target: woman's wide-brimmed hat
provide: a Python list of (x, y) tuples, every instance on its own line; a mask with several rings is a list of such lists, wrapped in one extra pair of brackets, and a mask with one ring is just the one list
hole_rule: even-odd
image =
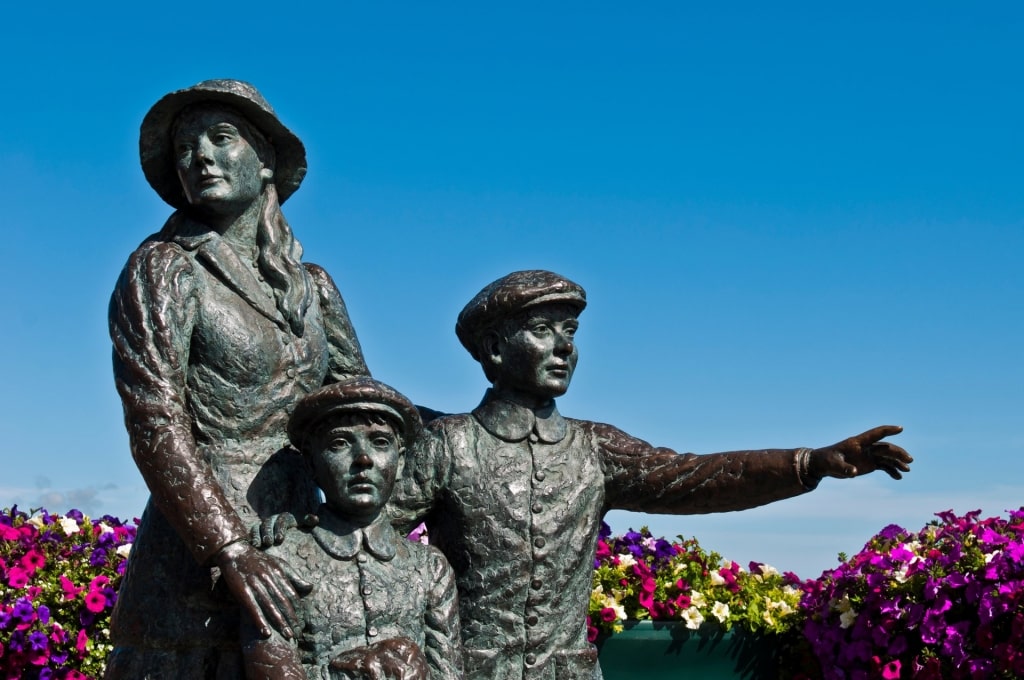
[(280, 202), (284, 202), (299, 187), (307, 171), (304, 146), (297, 136), (281, 123), (271, 106), (255, 87), (243, 81), (229, 79), (206, 80), (191, 87), (167, 94), (150, 109), (141, 124), (139, 145), (141, 164), (148, 182), (167, 203), (176, 208), (182, 208), (188, 205), (175, 169), (175, 155), (173, 151), (172, 128), (177, 117), (187, 106), (204, 103), (224, 104), (236, 110), (270, 142), (275, 151), (274, 181)]

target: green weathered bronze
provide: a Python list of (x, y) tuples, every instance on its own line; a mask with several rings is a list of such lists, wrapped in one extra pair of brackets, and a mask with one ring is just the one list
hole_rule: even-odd
[(597, 650), (587, 641), (585, 617), (592, 581), (593, 558), (601, 519), (610, 508), (676, 514), (719, 512), (749, 508), (811, 491), (824, 476), (850, 477), (882, 468), (897, 479), (912, 459), (899, 447), (879, 440), (901, 430), (887, 425), (821, 449), (798, 448), (693, 455), (653, 446), (610, 425), (562, 417), (554, 401), (567, 391), (579, 356), (574, 337), (587, 299), (581, 286), (549, 271), (519, 271), (485, 286), (464, 308), (455, 327), (460, 341), (481, 365), (491, 386), (476, 410), (435, 420), (406, 462), (395, 504), (396, 519), (406, 527), (425, 519), (432, 539), (450, 560), (457, 576), (467, 677), (472, 679), (589, 680), (597, 673)]
[(265, 640), (250, 626), (242, 626), (248, 679), (283, 678), (364, 677), (375, 662), (390, 676), (415, 680), (451, 680), (462, 677), (462, 659), (454, 575), (443, 555), (434, 547), (408, 541), (394, 530), (382, 510), (392, 493), (400, 455), (419, 433), (421, 420), (413, 404), (390, 387), (365, 377), (331, 384), (300, 400), (288, 426), (293, 445), (304, 453), (324, 498), (314, 521), (286, 529), (279, 545), (268, 547), (268, 553), (289, 567), (300, 579), (312, 584), (311, 592), (299, 599), (295, 645), (276, 632)]
[(273, 627), (292, 635), (297, 590), (279, 565), (248, 543), (251, 524), (276, 513), (304, 514), (316, 507), (315, 489), (287, 447), (286, 423), (295, 401), (323, 384), (369, 373), (341, 296), (324, 269), (300, 261), (302, 251), (279, 206), (298, 187), (306, 171), (304, 148), (253, 86), (236, 80), (213, 80), (166, 95), (149, 111), (141, 127), (140, 152), (144, 173), (152, 186), (175, 210), (161, 230), (146, 239), (130, 257), (115, 287), (109, 311), (116, 385), (123, 403), (133, 457), (151, 493), (113, 615), (111, 635), (115, 648), (108, 660), (107, 678), (242, 678), (239, 629), (243, 614), (268, 636)]
[[(881, 469), (898, 479), (912, 460), (903, 449), (882, 440), (901, 428), (882, 426), (827, 447), (728, 452), (698, 456), (655, 447), (610, 425), (562, 417), (554, 401), (568, 390), (579, 357), (574, 337), (587, 298), (582, 287), (550, 271), (517, 271), (487, 286), (465, 306), (456, 333), (492, 385), (471, 413), (439, 417), (415, 435), (405, 430), (411, 406), (371, 380), (341, 296), (326, 271), (307, 263), (279, 206), (298, 188), (306, 172), (304, 148), (254, 87), (236, 80), (214, 80), (169, 94), (154, 105), (141, 125), (140, 154), (147, 181), (176, 212), (131, 255), (115, 288), (109, 309), (115, 376), (136, 463), (151, 492), (113, 616), (107, 678), (284, 679), (313, 677), (361, 680), (459, 677), (459, 623), (466, 675), (473, 680), (587, 680), (600, 676), (596, 649), (586, 641), (585, 614), (599, 522), (609, 508), (680, 514), (740, 510), (811, 491), (824, 476), (851, 477)], [(395, 454), (343, 467), (331, 451), (339, 438), (366, 447), (380, 435), (375, 417), (352, 422), (350, 409), (325, 438), (317, 422), (354, 391), (362, 412), (391, 408), (391, 432), (413, 440), (397, 481), (390, 519), (405, 529), (425, 519), (432, 539), (450, 563), (457, 584), (459, 622), (452, 618), (451, 573), (436, 552), (402, 545), (379, 513), (391, 490)], [(289, 441), (308, 450), (326, 502), (320, 507), (313, 477)], [(321, 520), (299, 528), (294, 519), (318, 514)]]

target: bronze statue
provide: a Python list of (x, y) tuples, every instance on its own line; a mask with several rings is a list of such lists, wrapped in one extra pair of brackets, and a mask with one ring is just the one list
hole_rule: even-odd
[[(394, 530), (383, 511), (393, 489), (400, 456), (422, 429), (417, 409), (403, 396), (380, 382), (364, 377), (331, 384), (298, 401), (288, 428), (293, 446), (303, 452), (325, 500), (308, 526), (286, 530), (281, 543), (267, 549), (302, 580), (316, 584), (298, 603), (299, 627), (292, 642), (275, 633), (265, 640), (243, 622), (247, 631), (243, 636), (247, 675), (250, 680), (325, 678), (371, 680), (375, 677), (415, 680), (456, 680), (462, 677), (462, 660), (454, 573), (442, 554), (434, 547), (408, 541)], [(379, 676), (372, 673), (371, 664), (378, 666)]]
[(741, 451), (705, 455), (683, 454), (653, 446), (606, 424), (563, 418), (554, 403), (568, 389), (578, 359), (574, 336), (587, 299), (581, 286), (548, 271), (520, 271), (493, 282), (472, 299), (460, 313), (456, 329), (460, 341), (483, 368), (491, 387), (475, 411), (434, 420), (414, 450), (407, 455), (393, 510), (397, 523), (407, 528), (425, 518), (431, 541), (445, 553), (457, 574), (466, 677), (476, 680), (531, 679), (588, 680), (598, 673), (596, 650), (586, 641), (585, 616), (592, 578), (592, 562), (601, 518), (610, 508), (680, 514), (741, 510), (811, 491), (824, 476), (851, 477), (881, 469), (898, 479), (912, 460), (901, 447), (879, 440), (902, 430), (886, 425), (821, 449)]
[(293, 609), (297, 587), (274, 560), (248, 543), (250, 526), (260, 518), (285, 511), (301, 515), (316, 507), (315, 488), (287, 447), (286, 423), (298, 399), (326, 383), (369, 374), (339, 290), (323, 269), (300, 261), (302, 251), (279, 207), (298, 188), (306, 172), (304, 147), (253, 86), (236, 80), (212, 80), (166, 95), (151, 108), (140, 127), (140, 156), (147, 181), (175, 211), (160, 231), (146, 239), (130, 257), (113, 292), (109, 313), (116, 384), (122, 400), (133, 457), (151, 492), (114, 614), (111, 633), (115, 648), (108, 661), (107, 678), (212, 678), (243, 677), (238, 637), (242, 611), (264, 636), (276, 628), (289, 638), (298, 622)]

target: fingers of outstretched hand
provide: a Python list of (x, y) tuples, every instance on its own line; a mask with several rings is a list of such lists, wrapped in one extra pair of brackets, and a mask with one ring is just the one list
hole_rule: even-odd
[(890, 425), (884, 425), (875, 427), (851, 438), (858, 441), (861, 445), (865, 445), (877, 442), (886, 437), (896, 435), (903, 431), (902, 426)]
[(910, 464), (914, 460), (903, 448), (885, 442), (874, 445), (871, 451), (872, 457), (877, 468), (883, 470), (888, 474), (895, 479), (902, 479), (902, 472), (910, 472)]

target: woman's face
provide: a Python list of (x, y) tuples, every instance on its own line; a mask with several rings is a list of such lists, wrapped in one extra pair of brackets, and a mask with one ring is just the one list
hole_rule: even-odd
[(173, 142), (176, 160), (176, 169), (189, 205), (215, 212), (232, 212), (243, 209), (259, 197), (268, 172), (262, 172), (265, 168), (246, 132), (247, 127), (242, 118), (230, 110), (214, 106), (191, 109), (182, 114), (175, 127)]

